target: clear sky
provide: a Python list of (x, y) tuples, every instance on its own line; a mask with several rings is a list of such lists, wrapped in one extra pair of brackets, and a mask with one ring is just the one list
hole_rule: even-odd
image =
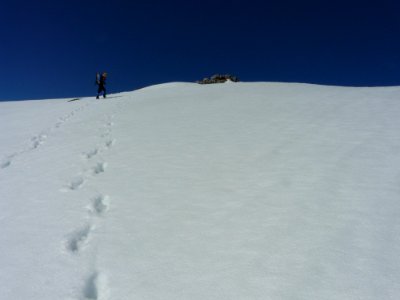
[(229, 73), (237, 76), (243, 81), (268, 81), (301, 82), (336, 85), (361, 86), (400, 85), (400, 1), (341, 1), (289, 1), (189, 0), (185, 1), (85, 0), (58, 1), (54, 0), (0, 0), (0, 100), (72, 97), (95, 95), (97, 89), (94, 84), (96, 71), (108, 71), (108, 92), (128, 91), (152, 84), (175, 81), (193, 81), (219, 73)]

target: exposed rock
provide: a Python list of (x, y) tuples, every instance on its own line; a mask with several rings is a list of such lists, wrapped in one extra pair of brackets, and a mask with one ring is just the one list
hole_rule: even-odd
[(196, 82), (200, 84), (208, 84), (219, 83), (223, 83), (227, 81), (237, 82), (240, 80), (235, 76), (233, 76), (229, 74), (224, 75), (218, 74), (214, 74), (216, 75), (211, 76), (211, 78), (205, 78)]

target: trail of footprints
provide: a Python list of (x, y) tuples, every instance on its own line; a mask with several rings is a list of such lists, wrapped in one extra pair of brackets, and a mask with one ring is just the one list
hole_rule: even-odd
[(31, 138), (27, 146), (26, 146), (19, 151), (13, 153), (5, 156), (4, 158), (0, 160), (0, 170), (5, 169), (11, 166), (14, 158), (27, 152), (34, 150), (38, 148), (43, 144), (44, 144), (47, 139), (49, 134), (59, 128), (66, 122), (71, 118), (78, 112), (84, 109), (84, 108), (90, 104), (86, 104), (77, 108), (64, 116), (59, 118), (57, 122), (51, 127), (43, 131), (39, 134)]
[[(88, 200), (87, 210), (89, 222), (84, 224), (79, 228), (75, 230), (68, 236), (65, 244), (67, 251), (73, 255), (77, 255), (77, 259), (79, 259), (79, 254), (91, 245), (89, 241), (93, 232), (96, 228), (96, 224), (98, 224), (106, 214), (110, 206), (110, 196), (100, 193)], [(96, 268), (88, 274), (86, 281), (83, 284), (82, 295), (83, 299), (95, 300), (108, 299), (107, 277), (104, 273), (100, 272)], [(90, 162), (96, 159), (98, 155), (107, 151), (115, 144), (115, 140), (111, 137), (112, 127), (115, 124), (111, 121), (114, 115), (110, 115), (106, 120), (101, 136), (103, 140), (102, 144), (82, 154), (83, 158)], [(68, 186), (69, 191), (75, 192), (83, 187), (87, 180), (92, 180), (97, 176), (105, 172), (107, 168), (107, 162), (102, 161), (98, 161), (89, 169), (80, 174), (71, 180)]]
[[(99, 219), (105, 215), (110, 206), (110, 199), (109, 195), (99, 194), (88, 200), (88, 215), (90, 221), (72, 232), (68, 235), (65, 244), (66, 250), (73, 255), (77, 255), (87, 247), (91, 234), (96, 227), (94, 219)], [(58, 129), (78, 112), (84, 109), (88, 104), (77, 108), (68, 114), (59, 118), (57, 122), (51, 127), (43, 131), (39, 134), (31, 138), (27, 146), (18, 151), (8, 155), (0, 159), (0, 170), (10, 167), (15, 157), (37, 149), (46, 142), (49, 134)], [(107, 275), (96, 270), (92, 270), (88, 275), (86, 280), (83, 284), (81, 298), (88, 300), (105, 300), (109, 298), (108, 293)], [(98, 147), (93, 148), (83, 154), (84, 158), (89, 162), (97, 157), (97, 155), (108, 150), (115, 144), (115, 140), (111, 137), (114, 114), (106, 119), (101, 136), (103, 143)], [(82, 188), (87, 180), (105, 172), (107, 167), (107, 162), (99, 161), (87, 171), (74, 177), (67, 186), (68, 191), (75, 192)]]

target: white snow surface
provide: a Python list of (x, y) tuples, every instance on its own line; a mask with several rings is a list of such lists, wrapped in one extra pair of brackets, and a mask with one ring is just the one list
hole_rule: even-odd
[(218, 299), (323, 299), (400, 299), (400, 87), (357, 88), (278, 83), (244, 83), (209, 85), (171, 83), (114, 95), (107, 99), (84, 98), (70, 102), (64, 99), (0, 103), (0, 300), (31, 300)]

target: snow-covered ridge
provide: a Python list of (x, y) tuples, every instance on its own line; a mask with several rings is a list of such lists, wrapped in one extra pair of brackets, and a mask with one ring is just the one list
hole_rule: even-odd
[(284, 83), (237, 83), (206, 86), (186, 83), (169, 83), (114, 95), (107, 99), (83, 98), (79, 100), (65, 99), (0, 103), (0, 283), (0, 299), (95, 299), (100, 300), (129, 299), (396, 299), (400, 293), (399, 186), (400, 170), (400, 87), (356, 88)]

